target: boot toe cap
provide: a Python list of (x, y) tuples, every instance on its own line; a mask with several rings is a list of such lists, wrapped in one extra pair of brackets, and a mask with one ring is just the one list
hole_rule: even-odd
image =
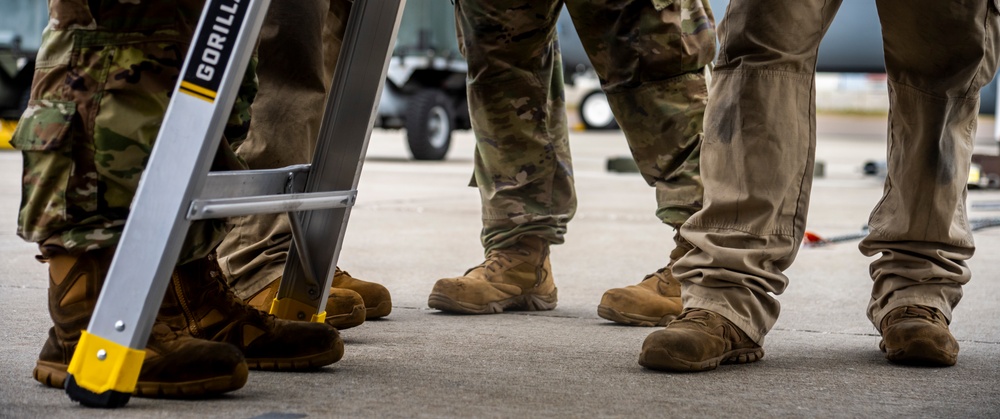
[(668, 297), (639, 289), (635, 287), (609, 289), (602, 297), (600, 305), (614, 310), (624, 314), (628, 314), (651, 318), (659, 318), (678, 315), (682, 310), (681, 298), (677, 297)]
[(900, 323), (885, 329), (883, 333), (883, 344), (887, 359), (894, 363), (909, 365), (936, 366), (951, 366), (956, 364), (959, 350), (959, 345), (947, 327), (924, 321), (915, 320)]

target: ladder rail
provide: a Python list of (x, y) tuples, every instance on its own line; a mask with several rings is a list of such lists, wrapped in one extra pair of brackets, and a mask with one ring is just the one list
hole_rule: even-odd
[[(187, 94), (182, 86), (198, 51), (196, 43), (190, 48), (147, 165), (140, 180), (128, 219), (88, 329), (90, 333), (103, 336), (114, 342), (136, 349), (144, 348), (166, 289), (166, 281), (157, 287), (154, 279), (170, 277), (190, 224), (187, 214), (190, 200), (200, 193), (236, 97), (238, 84), (245, 71), (270, 0), (245, 0), (236, 3), (221, 1), (207, 1), (195, 37), (204, 36), (208, 18), (215, 9), (235, 4), (243, 14), (240, 30), (232, 48), (233, 57), (227, 63), (217, 91), (216, 101), (212, 102)], [(203, 136), (191, 135), (197, 115), (211, 114)], [(101, 304), (105, 302), (141, 301), (143, 310), (138, 311), (115, 309), (115, 304)], [(187, 184), (177, 180), (188, 178)], [(115, 325), (122, 321), (124, 327)]]
[[(354, 3), (347, 24), (346, 34), (329, 95), (310, 174), (306, 186), (306, 192), (332, 190), (357, 190), (364, 159), (376, 116), (378, 106), (405, 0), (374, 0)], [(341, 249), (351, 208), (347, 206), (331, 209), (295, 213), (302, 236), (289, 250), (287, 261), (309, 260), (315, 266), (304, 269), (301, 263), (286, 263), (275, 301), (292, 299), (317, 309), (315, 313), (271, 311), (282, 318), (300, 319), (324, 315), (325, 306)], [(308, 258), (301, 258), (299, 252), (309, 252)], [(310, 269), (317, 274), (307, 275), (304, 270)], [(344, 139), (362, 139), (362, 141), (344, 141)], [(309, 280), (309, 276), (326, 281)], [(328, 251), (332, 242), (333, 252)]]
[(190, 200), (202, 190), (239, 87), (271, 0), (206, 0), (204, 7), (146, 167), (140, 179), (128, 218), (87, 329), (83, 331), (68, 368), (66, 391), (70, 398), (88, 406), (121, 407), (127, 402), (136, 385), (147, 342), (191, 222), (187, 217)]

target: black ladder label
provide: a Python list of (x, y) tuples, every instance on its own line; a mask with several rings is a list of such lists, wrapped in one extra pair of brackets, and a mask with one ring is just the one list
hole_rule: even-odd
[(226, 69), (231, 58), (237, 37), (247, 12), (249, 0), (211, 0), (192, 49), (184, 76), (181, 82), (180, 91), (203, 100), (214, 103)]

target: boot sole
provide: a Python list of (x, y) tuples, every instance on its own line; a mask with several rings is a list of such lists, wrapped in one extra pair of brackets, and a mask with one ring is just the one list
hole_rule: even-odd
[(655, 370), (678, 372), (696, 372), (713, 370), (721, 364), (743, 364), (755, 362), (764, 357), (763, 348), (746, 348), (729, 351), (720, 356), (702, 361), (693, 362), (675, 358), (666, 350), (658, 349), (653, 349), (642, 352), (638, 363), (643, 367)]
[(249, 373), (246, 364), (240, 364), (230, 377), (217, 377), (180, 383), (162, 383), (138, 382), (133, 394), (138, 397), (153, 398), (184, 399), (198, 398), (233, 391), (241, 388), (245, 385)]
[(344, 330), (358, 326), (364, 323), (366, 316), (365, 307), (360, 305), (353, 307), (351, 312), (349, 313), (337, 315), (327, 317), (325, 321), (328, 324), (339, 330)]
[(545, 311), (554, 309), (557, 304), (557, 294), (554, 290), (550, 295), (531, 294), (516, 296), (482, 305), (457, 301), (444, 294), (438, 293), (432, 293), (428, 300), (428, 307), (448, 312), (467, 314), (494, 314), (501, 313), (507, 310), (534, 311)]
[(269, 371), (303, 371), (314, 370), (334, 363), (340, 360), (344, 353), (344, 346), (342, 341), (338, 340), (335, 346), (330, 350), (322, 353), (295, 358), (247, 358), (246, 362), (250, 369), (254, 370)]
[[(138, 397), (151, 398), (168, 398), (185, 399), (198, 398), (216, 395), (240, 389), (244, 386), (248, 378), (248, 367), (244, 364), (240, 364), (231, 375), (176, 383), (141, 381), (137, 382), (133, 394)], [(34, 378), (42, 384), (52, 388), (63, 389), (68, 376), (67, 365), (43, 361), (38, 361), (33, 372)]]
[(391, 313), (392, 306), (390, 301), (384, 301), (373, 307), (366, 307), (366, 311), (365, 316), (366, 319), (375, 319), (387, 316)]
[(65, 381), (68, 375), (67, 369), (69, 365), (38, 360), (33, 371), (33, 375), (34, 379), (44, 385), (52, 388), (65, 389)]
[(630, 313), (621, 312), (613, 308), (603, 305), (599, 305), (597, 310), (599, 317), (624, 325), (646, 327), (660, 327), (665, 326), (677, 317), (677, 314), (670, 314), (659, 318)]
[(941, 350), (933, 342), (921, 340), (915, 340), (910, 342), (905, 348), (891, 349), (886, 348), (884, 341), (880, 341), (880, 349), (886, 353), (886, 359), (895, 364), (914, 366), (941, 367), (945, 367), (954, 366), (957, 362), (957, 353), (947, 353)]

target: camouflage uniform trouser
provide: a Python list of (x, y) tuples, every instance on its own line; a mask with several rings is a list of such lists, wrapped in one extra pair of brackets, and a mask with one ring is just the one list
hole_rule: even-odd
[[(468, 85), (469, 105), (477, 141), (474, 180), (481, 191), (483, 213), (482, 242), (487, 251), (509, 246), (525, 235), (540, 236), (552, 243), (563, 243), (567, 224), (575, 213), (576, 201), (566, 120), (561, 62), (555, 25), (564, 0), (457, 0), (456, 11), (462, 47), (469, 64)], [(707, 94), (705, 74), (715, 52), (714, 20), (706, 0), (565, 0), (587, 54), (600, 78), (614, 113), (626, 137), (644, 180), (656, 189), (657, 215), (665, 224), (678, 227), (701, 206), (702, 188), (698, 170), (703, 115)], [(678, 248), (672, 258), (684, 252)]]
[[(120, 237), (138, 182), (149, 156), (203, 4), (203, 0), (151, 1), (122, 2), (115, 0), (102, 0), (93, 16), (86, 0), (49, 0), (50, 22), (44, 33), (37, 59), (29, 106), (22, 118), (11, 144), (22, 151), (24, 168), (22, 197), (17, 233), (27, 241), (61, 246), (74, 253), (116, 245)], [(180, 262), (204, 256), (222, 239), (225, 223), (217, 221), (193, 223)], [(249, 117), (247, 100), (239, 100), (225, 135), (237, 139), (245, 133)], [(238, 165), (235, 156), (226, 147), (215, 167)], [(242, 98), (252, 97), (253, 78), (250, 72)]]
[[(702, 157), (702, 173), (705, 183), (705, 206), (682, 227), (682, 235), (696, 247), (674, 265), (673, 272), (683, 283), (684, 306), (710, 309), (726, 316), (760, 344), (777, 319), (780, 307), (773, 295), (782, 294), (789, 280), (782, 272), (793, 262), (804, 234), (815, 154), (814, 74), (818, 45), (840, 5), (840, 0), (734, 0), (719, 28), (722, 47), (713, 80), (712, 99), (706, 114), (706, 137)], [(996, 71), (1000, 32), (997, 1), (878, 0), (890, 94), (888, 170), (883, 198), (870, 216), (870, 234), (859, 246), (866, 256), (881, 255), (869, 268), (874, 282), (867, 314), (877, 329), (885, 315), (898, 306), (918, 304), (938, 308), (949, 319), (971, 275), (965, 261), (973, 255), (974, 246), (965, 208), (966, 191), (980, 92)]]
[[(259, 38), (257, 74), (259, 82), (259, 91), (251, 108), (254, 116), (246, 140), (234, 144), (236, 152), (251, 169), (277, 168), (311, 161), (324, 110), (327, 91), (339, 54), (350, 3), (345, 0), (297, 0), (286, 2), (272, 2)], [(233, 228), (218, 248), (220, 265), (237, 294), (243, 298), (248, 298), (282, 275), (291, 239), (291, 230), (286, 214), (263, 214), (232, 218)]]

